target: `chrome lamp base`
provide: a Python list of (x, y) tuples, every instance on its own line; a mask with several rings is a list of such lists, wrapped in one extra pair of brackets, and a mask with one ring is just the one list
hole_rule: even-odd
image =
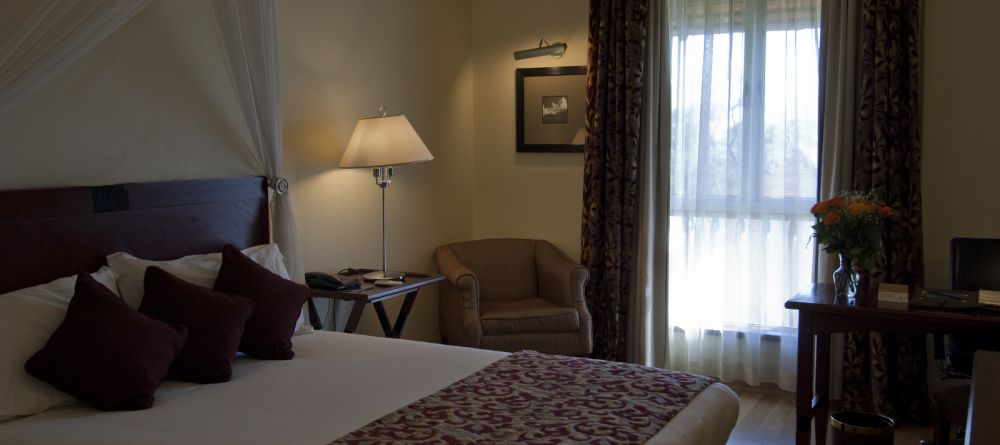
[(363, 275), (364, 279), (369, 281), (384, 280), (398, 280), (400, 281), (404, 279), (405, 275), (403, 272), (391, 271), (378, 270), (367, 273)]

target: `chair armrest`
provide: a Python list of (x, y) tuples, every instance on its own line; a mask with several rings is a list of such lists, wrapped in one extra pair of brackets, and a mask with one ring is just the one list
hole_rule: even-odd
[(590, 313), (586, 310), (585, 296), (585, 287), (589, 277), (589, 271), (581, 265), (571, 260), (554, 246), (546, 241), (538, 241), (535, 251), (539, 296), (551, 303), (559, 306), (577, 308), (581, 315)]
[(539, 296), (551, 303), (559, 306), (576, 308), (580, 324), (579, 339), (579, 346), (576, 354), (582, 355), (591, 354), (593, 345), (593, 335), (592, 318), (586, 304), (585, 293), (586, 284), (589, 278), (589, 272), (586, 268), (570, 259), (550, 243), (543, 241), (537, 241), (535, 252)]
[(439, 271), (446, 279), (439, 287), (439, 310), (440, 324), (442, 335), (447, 343), (460, 346), (479, 347), (483, 335), (479, 317), (480, 312), (478, 279), (476, 275), (462, 263), (460, 259), (450, 246), (440, 246), (435, 251), (435, 258)]
[(478, 293), (478, 278), (475, 273), (468, 269), (450, 246), (440, 246), (435, 251), (435, 258), (440, 273), (445, 276), (447, 281), (463, 290), (476, 290)]

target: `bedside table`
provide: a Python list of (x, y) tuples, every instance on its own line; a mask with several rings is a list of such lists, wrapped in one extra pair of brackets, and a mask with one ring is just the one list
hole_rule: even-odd
[[(313, 298), (323, 298), (353, 302), (352, 309), (344, 330), (347, 333), (353, 333), (357, 328), (365, 308), (369, 304), (373, 305), (385, 336), (391, 338), (399, 338), (417, 294), (422, 287), (445, 280), (444, 275), (431, 275), (407, 272), (402, 285), (392, 286), (379, 286), (361, 291), (334, 291), (318, 289), (312, 289), (309, 301), (310, 323), (314, 329), (322, 329), (322, 325), (313, 302)], [(406, 295), (401, 308), (394, 323), (390, 324), (389, 318), (384, 308), (383, 301)], [(362, 274), (373, 270), (367, 269), (358, 269)]]

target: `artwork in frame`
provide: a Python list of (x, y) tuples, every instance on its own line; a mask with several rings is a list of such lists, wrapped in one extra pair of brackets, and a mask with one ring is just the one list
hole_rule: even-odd
[(516, 152), (552, 152), (583, 153), (586, 82), (586, 66), (565, 66), (563, 67), (533, 68), (517, 69), (515, 75), (516, 85)]

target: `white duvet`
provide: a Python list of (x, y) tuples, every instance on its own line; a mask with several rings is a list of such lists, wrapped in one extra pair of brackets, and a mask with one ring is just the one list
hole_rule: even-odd
[[(246, 445), (323, 445), (366, 424), (449, 385), (503, 357), (506, 353), (324, 331), (293, 337), (296, 358), (288, 361), (263, 361), (241, 358), (234, 364), (232, 382), (209, 385), (165, 382), (156, 393), (156, 404), (149, 410), (124, 412), (101, 412), (79, 405), (50, 410), (34, 416), (0, 423), (0, 445), (95, 445), (158, 445), (162, 444), (213, 445), (233, 444)], [(687, 445), (724, 445), (738, 417), (738, 397), (724, 385), (714, 384), (700, 394), (648, 443)]]

